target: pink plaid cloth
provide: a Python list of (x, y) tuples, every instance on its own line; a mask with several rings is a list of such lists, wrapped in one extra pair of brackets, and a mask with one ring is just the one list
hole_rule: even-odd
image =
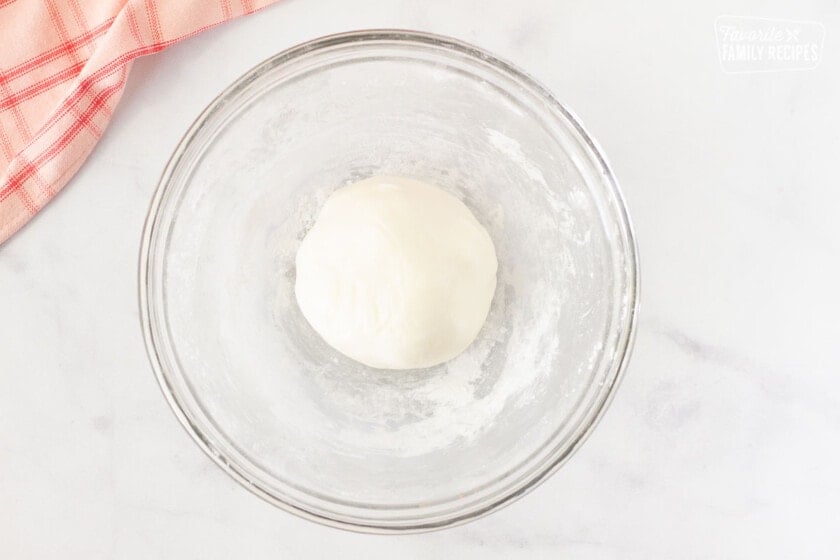
[(102, 134), (121, 95), (133, 59), (162, 50), (174, 43), (234, 17), (250, 13), (276, 0), (0, 0), (0, 244), (7, 239), (35, 215), (67, 182), (79, 168)]

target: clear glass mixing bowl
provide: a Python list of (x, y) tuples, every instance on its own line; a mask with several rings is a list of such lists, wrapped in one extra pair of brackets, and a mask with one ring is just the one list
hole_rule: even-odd
[[(527, 75), (479, 49), (448, 38), (406, 31), (364, 31), (325, 37), (278, 54), (254, 68), (223, 92), (194, 123), (172, 156), (152, 202), (143, 237), (140, 264), (140, 308), (149, 356), (165, 395), (180, 421), (211, 458), (245, 487), (275, 505), (329, 525), (370, 532), (426, 531), (466, 521), (494, 510), (527, 492), (561, 465), (581, 443), (605, 409), (628, 359), (638, 302), (638, 265), (632, 232), (616, 181), (599, 149), (573, 115)], [(293, 296), (295, 250), (329, 193), (342, 185), (376, 174), (407, 176), (435, 183), (462, 199), (492, 235), (498, 253), (499, 279), (489, 318), (478, 338), (461, 356), (436, 368), (404, 372), (374, 370), (349, 360), (326, 345), (302, 317)]]

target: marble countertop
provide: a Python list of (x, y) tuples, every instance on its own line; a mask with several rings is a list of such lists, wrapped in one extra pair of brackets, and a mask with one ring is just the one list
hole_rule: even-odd
[[(0, 250), (0, 558), (38, 558), (526, 558), (625, 559), (678, 558), (834, 558), (840, 545), (840, 302), (840, 191), (836, 180), (840, 142), (840, 11), (816, 0), (791, 3), (730, 0), (688, 3), (555, 2), (461, 1), (288, 0), (135, 63), (125, 95), (100, 145), (65, 191)], [(642, 262), (643, 303), (635, 352), (623, 384), (599, 428), (567, 465), (533, 493), (487, 518), (443, 532), (401, 537), (364, 536), (326, 528), (284, 513), (246, 492), (204, 456), (179, 425), (162, 398), (145, 355), (138, 318), (136, 268), (141, 229), (150, 198), (164, 164), (187, 126), (219, 91), (246, 70), (277, 51), (327, 33), (370, 27), (414, 28), (459, 37), (509, 59), (542, 81), (576, 112), (605, 149), (622, 184), (637, 232)], [(725, 73), (718, 58), (714, 21), (723, 13), (821, 22), (826, 37), (818, 68), (799, 72)]]

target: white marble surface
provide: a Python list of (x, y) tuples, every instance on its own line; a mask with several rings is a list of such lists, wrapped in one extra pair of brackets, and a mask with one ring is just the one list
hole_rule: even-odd
[[(0, 251), (0, 557), (12, 559), (285, 558), (835, 558), (840, 543), (840, 327), (837, 322), (840, 248), (838, 158), (840, 151), (840, 12), (835, 2), (719, 1), (686, 3), (560, 2), (458, 1), (288, 0), (248, 19), (239, 20), (135, 64), (124, 99), (98, 149), (63, 193)], [(509, 58), (545, 83), (578, 113), (607, 152), (622, 183), (637, 230), (643, 264), (643, 307), (635, 355), (616, 400), (594, 435), (568, 465), (532, 494), (488, 518), (439, 533), (401, 537), (356, 535), (318, 526), (276, 509), (244, 491), (200, 452), (169, 412), (146, 361), (138, 320), (136, 266), (141, 227), (151, 194), (169, 154), (192, 119), (228, 82), (276, 51), (323, 34), (365, 27), (407, 27), (453, 35)], [(827, 32), (822, 64), (814, 71), (733, 75), (721, 72), (715, 46), (714, 19), (722, 13), (822, 21)]]

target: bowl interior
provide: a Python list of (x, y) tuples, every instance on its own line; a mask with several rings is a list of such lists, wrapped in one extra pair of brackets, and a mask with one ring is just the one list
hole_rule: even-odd
[[(635, 256), (623, 206), (602, 159), (575, 120), (534, 83), (498, 61), (459, 43), (418, 34), (367, 32), (328, 38), (279, 55), (254, 69), (222, 95), (197, 122), (173, 156), (151, 210), (144, 249), (141, 294), (152, 358), (173, 407), (202, 446), (236, 477), (269, 500), (322, 520), (361, 528), (406, 529), (445, 525), (495, 507), (542, 477), (571, 451), (597, 418), (616, 379), (629, 342), (635, 297)], [(432, 182), (460, 197), (493, 236), (499, 262), (498, 286), (487, 323), (471, 347), (453, 361), (431, 369), (403, 372), (373, 370), (344, 357), (325, 344), (303, 318), (294, 298), (295, 251), (326, 197), (337, 187), (376, 174), (402, 175)]]

